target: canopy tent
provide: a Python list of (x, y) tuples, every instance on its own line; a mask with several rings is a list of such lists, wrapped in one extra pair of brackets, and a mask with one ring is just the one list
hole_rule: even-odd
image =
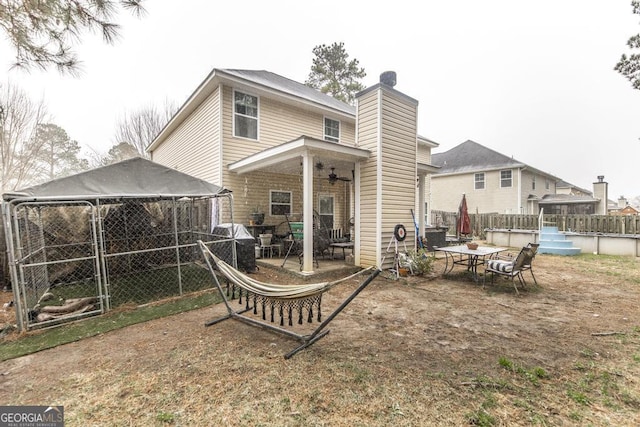
[[(20, 330), (44, 327), (102, 313), (132, 301), (142, 304), (208, 287), (210, 283), (199, 263), (196, 239), (212, 240), (211, 227), (222, 218), (233, 221), (233, 198), (229, 190), (143, 158), (134, 158), (117, 163), (8, 193), (3, 194), (2, 212), (18, 326)], [(44, 299), (53, 289), (56, 293), (54, 301), (71, 301), (79, 296), (91, 302), (77, 310), (71, 310), (49, 317)], [(237, 263), (236, 253), (231, 249), (230, 259)]]
[(3, 194), (3, 200), (8, 201), (17, 199), (35, 201), (88, 201), (100, 199), (102, 203), (106, 201), (130, 198), (141, 198), (170, 199), (176, 197), (210, 197), (228, 193), (228, 191), (218, 186), (143, 158), (138, 157), (70, 176), (57, 179), (38, 185), (13, 192)]

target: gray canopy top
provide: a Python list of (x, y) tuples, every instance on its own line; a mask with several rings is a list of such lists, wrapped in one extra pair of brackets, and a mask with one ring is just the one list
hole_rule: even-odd
[(82, 201), (135, 199), (167, 199), (187, 197), (193, 198), (200, 197), (212, 197), (229, 194), (229, 191), (208, 182), (148, 160), (138, 157), (66, 177), (61, 178), (14, 192), (6, 193), (2, 195), (4, 201), (22, 200), (39, 201)]

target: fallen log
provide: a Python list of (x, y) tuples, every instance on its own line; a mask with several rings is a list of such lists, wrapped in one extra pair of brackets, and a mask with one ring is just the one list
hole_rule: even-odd
[(39, 313), (36, 317), (37, 322), (42, 322), (51, 320), (62, 319), (66, 317), (69, 317), (89, 311), (94, 308), (94, 304), (89, 304), (75, 311), (68, 313), (43, 313), (45, 312)]
[(41, 313), (60, 314), (67, 314), (75, 311), (85, 306), (91, 305), (97, 302), (97, 297), (86, 297), (82, 298), (74, 299), (69, 301), (65, 301), (65, 305), (57, 306), (51, 305), (42, 307), (40, 310)]

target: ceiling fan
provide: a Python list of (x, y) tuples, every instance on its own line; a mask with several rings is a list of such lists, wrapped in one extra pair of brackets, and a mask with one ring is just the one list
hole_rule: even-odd
[(334, 171), (336, 169), (333, 167), (331, 167), (331, 172), (328, 177), (329, 182), (332, 186), (333, 185), (338, 181), (343, 181), (347, 182), (351, 181), (351, 179), (344, 177), (340, 177), (336, 175)]

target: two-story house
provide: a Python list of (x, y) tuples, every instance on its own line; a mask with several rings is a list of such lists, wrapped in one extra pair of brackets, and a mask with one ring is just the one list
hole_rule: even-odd
[[(196, 89), (148, 148), (152, 160), (231, 190), (234, 196), (234, 219), (242, 223), (257, 206), (264, 211), (266, 223), (277, 224), (282, 222), (285, 214), (298, 213), (304, 218), (313, 218), (314, 209), (331, 228), (346, 228), (353, 224), (354, 255), (356, 266), (380, 266), (396, 224), (405, 224), (409, 239), (415, 239), (411, 209), (417, 209), (420, 228), (424, 231), (425, 199), (429, 197), (426, 176), (438, 169), (430, 165), (430, 149), (438, 144), (417, 135), (418, 101), (394, 89), (396, 73), (382, 73), (381, 82), (357, 94), (356, 106), (351, 106), (295, 81), (267, 71), (214, 69)], [(313, 221), (304, 220), (304, 252), (302, 272), (313, 272)], [(219, 220), (229, 220), (230, 213), (221, 211)]]
[(538, 203), (546, 194), (556, 194), (556, 184), (560, 179), (508, 156), (502, 154), (471, 140), (468, 140), (445, 152), (433, 154), (432, 159), (433, 164), (440, 167), (439, 171), (431, 176), (431, 205), (433, 209), (453, 212), (457, 211), (462, 195), (465, 194), (469, 211), (478, 213), (537, 214), (539, 210)]

